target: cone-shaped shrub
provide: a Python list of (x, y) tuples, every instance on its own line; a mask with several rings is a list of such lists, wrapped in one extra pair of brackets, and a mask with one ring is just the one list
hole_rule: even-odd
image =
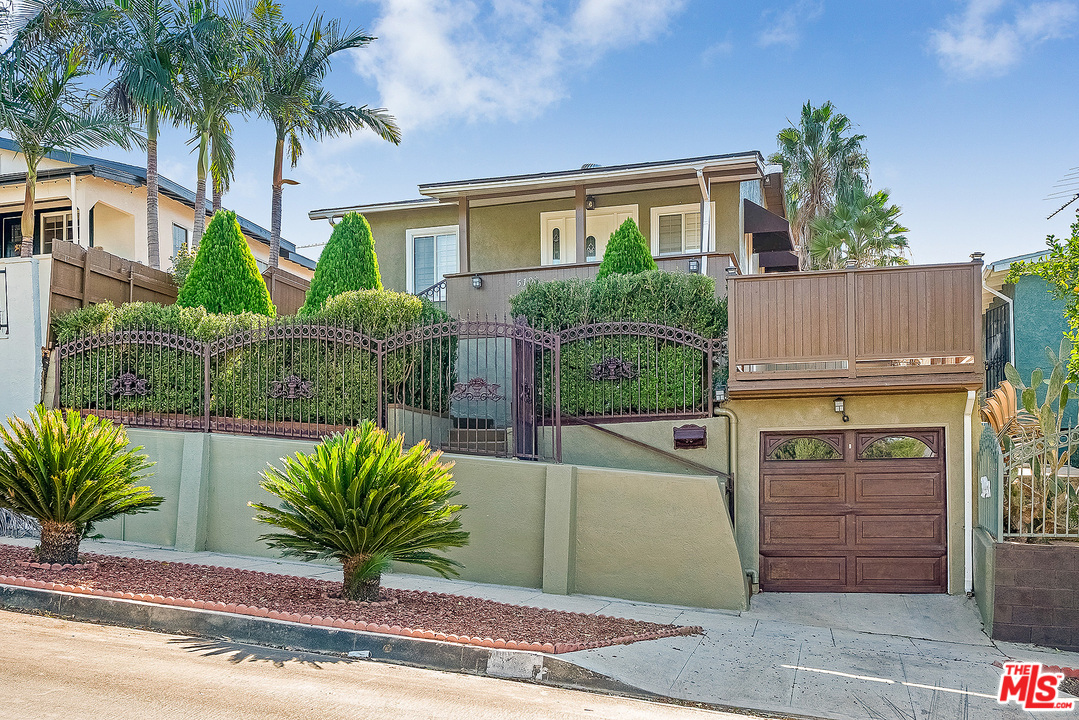
[(648, 243), (632, 218), (627, 218), (615, 233), (611, 235), (598, 271), (598, 279), (613, 274), (631, 274), (658, 269), (652, 256)]
[(177, 299), (177, 304), (187, 307), (202, 307), (211, 313), (235, 314), (249, 312), (272, 316), (276, 314), (267, 288), (233, 211), (218, 211), (212, 219), (203, 236), (194, 261)]
[(327, 438), (310, 453), (283, 458), (283, 470), (272, 466), (262, 474), (261, 488), (283, 500), (280, 509), (261, 503), (251, 503), (259, 512), (255, 519), (285, 531), (260, 536), (271, 547), (306, 560), (333, 558), (342, 563), (344, 573), (343, 596), (349, 600), (378, 601), (381, 575), (393, 561), (422, 565), (446, 577), (457, 574), (458, 562), (430, 551), (465, 546), (469, 534), (462, 530), (458, 514), (465, 506), (450, 503), (457, 494), (450, 470), (453, 463), (440, 463), (441, 453), (431, 451), (426, 440), (405, 451), (401, 434), (392, 439), (372, 422), (364, 421), (358, 428)]
[(161, 505), (163, 498), (152, 495), (151, 488), (137, 486), (153, 463), (140, 453), (141, 447), (130, 448), (124, 427), (93, 416), (82, 417), (77, 411), (48, 410), (38, 405), (28, 422), (16, 417), (7, 419), (8, 428), (0, 428), (0, 507), (38, 520), (41, 528), (38, 561), (46, 563), (77, 564), (79, 543), (92, 524), (120, 515), (143, 512)]
[(305, 302), (298, 314), (304, 316), (318, 312), (327, 298), (349, 291), (383, 288), (371, 229), (365, 218), (357, 213), (348, 213), (335, 227), (327, 244), (320, 255), (312, 281), (306, 295)]

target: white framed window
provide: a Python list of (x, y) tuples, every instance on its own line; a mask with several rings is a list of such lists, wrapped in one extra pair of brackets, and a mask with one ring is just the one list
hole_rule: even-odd
[[(698, 252), (702, 250), (701, 207), (698, 203), (671, 206), (653, 207), (651, 211), (650, 239), (652, 254), (657, 257), (662, 256)], [(715, 218), (715, 202), (710, 203), (711, 216)], [(708, 250), (711, 245), (710, 237), (704, 250)]]
[(406, 291), (412, 293), (423, 291), (443, 279), (445, 275), (458, 272), (459, 266), (458, 235), (458, 225), (410, 229), (406, 230)]
[(172, 228), (173, 252), (172, 258), (174, 258), (179, 256), (181, 249), (188, 244), (188, 229), (173, 223)]
[(73, 225), (71, 212), (42, 213), (40, 220), (40, 226), (41, 254), (47, 254), (51, 253), (54, 241), (73, 241)]

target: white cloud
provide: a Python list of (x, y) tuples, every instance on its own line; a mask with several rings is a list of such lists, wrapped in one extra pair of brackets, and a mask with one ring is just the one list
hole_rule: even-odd
[(799, 0), (783, 10), (769, 10), (762, 15), (766, 26), (757, 36), (757, 45), (763, 48), (778, 45), (782, 45), (793, 48), (799, 46), (802, 31), (807, 23), (814, 21), (823, 13), (823, 2), (811, 0)]
[(702, 64), (709, 65), (718, 58), (730, 55), (734, 50), (735, 46), (733, 40), (729, 36), (725, 39), (714, 43), (710, 45), (701, 53), (700, 57)]
[(1079, 17), (1079, 7), (1071, 0), (1018, 3), (1005, 0), (968, 0), (963, 12), (946, 19), (944, 28), (932, 31), (931, 44), (945, 70), (959, 76), (1001, 75), (1019, 61), (1024, 51), (1041, 42), (1068, 36)]
[(405, 130), (459, 116), (469, 120), (518, 119), (534, 116), (563, 97), (565, 74), (587, 68), (604, 53), (646, 42), (665, 31), (671, 18), (680, 10), (685, 0), (578, 0), (569, 11), (558, 11), (542, 0), (377, 0), (381, 12), (371, 31), (380, 39), (367, 48), (354, 52), (357, 71), (377, 84), (381, 105), (391, 110)]

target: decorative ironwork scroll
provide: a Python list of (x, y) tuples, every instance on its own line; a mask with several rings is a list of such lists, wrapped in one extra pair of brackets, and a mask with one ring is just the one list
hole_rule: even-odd
[(300, 399), (307, 399), (313, 397), (313, 392), (310, 381), (304, 381), (301, 377), (294, 375), (290, 375), (281, 381), (271, 381), (268, 396), (272, 398), (279, 398), (291, 400)]
[(452, 400), (482, 401), (487, 400), (502, 400), (505, 396), (499, 392), (500, 384), (490, 383), (485, 379), (480, 377), (474, 377), (466, 383), (455, 383), (453, 391), (450, 396)]
[(589, 378), (594, 381), (631, 379), (640, 376), (637, 368), (631, 363), (623, 359), (615, 357), (608, 357), (591, 366), (589, 374)]
[(149, 380), (139, 378), (133, 373), (128, 372), (122, 374), (118, 377), (111, 380), (109, 386), (109, 393), (114, 396), (118, 395), (123, 396), (144, 396), (150, 393)]

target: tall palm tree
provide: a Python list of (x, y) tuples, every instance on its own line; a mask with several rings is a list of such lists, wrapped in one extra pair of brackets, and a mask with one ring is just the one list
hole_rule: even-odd
[(4, 78), (0, 95), (0, 131), (9, 133), (19, 145), (27, 166), (24, 202), (21, 224), (21, 257), (28, 257), (32, 254), (37, 171), (40, 161), (48, 154), (57, 150), (89, 149), (106, 145), (118, 145), (127, 149), (134, 143), (141, 144), (142, 140), (122, 117), (96, 103), (93, 95), (81, 87), (80, 78), (89, 74), (86, 47), (80, 44), (65, 48), (50, 43), (6, 57), (0, 68)]
[(361, 31), (343, 27), (337, 19), (326, 22), (322, 15), (313, 15), (307, 26), (301, 29), (282, 22), (279, 4), (270, 0), (260, 0), (256, 10), (268, 27), (267, 52), (263, 54), (261, 78), (261, 114), (273, 123), (275, 131), (275, 149), (272, 184), (270, 266), (275, 268), (279, 262), (283, 185), (296, 183), (282, 177), (286, 140), (291, 167), (295, 167), (303, 152), (302, 139), (320, 140), (369, 128), (386, 141), (399, 145), (401, 136), (394, 119), (386, 110), (344, 105), (323, 89), (324, 80), (330, 69), (332, 56), (342, 51), (364, 47), (374, 39)]
[(834, 208), (840, 197), (854, 192), (868, 182), (868, 160), (862, 146), (866, 136), (852, 133), (852, 122), (828, 101), (815, 109), (808, 100), (802, 108), (798, 125), (786, 128), (777, 135), (779, 150), (768, 158), (769, 162), (780, 165), (783, 169), (788, 214), (802, 269), (809, 269), (809, 246), (812, 239), (811, 221), (815, 218), (826, 215)]
[(179, 114), (178, 97), (175, 88), (184, 45), (178, 41), (179, 32), (177, 8), (170, 0), (92, 0), (100, 4), (118, 3), (120, 8), (107, 39), (103, 54), (104, 62), (117, 72), (117, 76), (105, 95), (111, 107), (128, 116), (139, 118), (145, 125), (147, 140), (146, 186), (147, 190), (147, 243), (149, 264), (155, 268), (160, 268), (158, 149), (159, 124), (162, 119), (175, 117)]
[(196, 195), (192, 246), (197, 248), (205, 228), (206, 175), (212, 177), (215, 205), (220, 206), (220, 193), (226, 190), (234, 169), (235, 160), (230, 116), (257, 107), (259, 93), (258, 72), (252, 60), (252, 39), (254, 33), (249, 32), (249, 9), (243, 5), (229, 5), (221, 15), (212, 4), (191, 0), (181, 15), (181, 23), (185, 28), (181, 42), (184, 61), (176, 88), (180, 101), (180, 119), (195, 131), (189, 143), (198, 147)]
[(810, 224), (812, 238), (808, 246), (813, 269), (838, 269), (851, 260), (859, 267), (869, 267), (907, 264), (908, 241), (905, 233), (910, 231), (897, 221), (902, 208), (889, 202), (889, 191), (883, 190), (870, 194), (860, 187), (854, 187), (838, 204), (829, 215), (816, 217)]

